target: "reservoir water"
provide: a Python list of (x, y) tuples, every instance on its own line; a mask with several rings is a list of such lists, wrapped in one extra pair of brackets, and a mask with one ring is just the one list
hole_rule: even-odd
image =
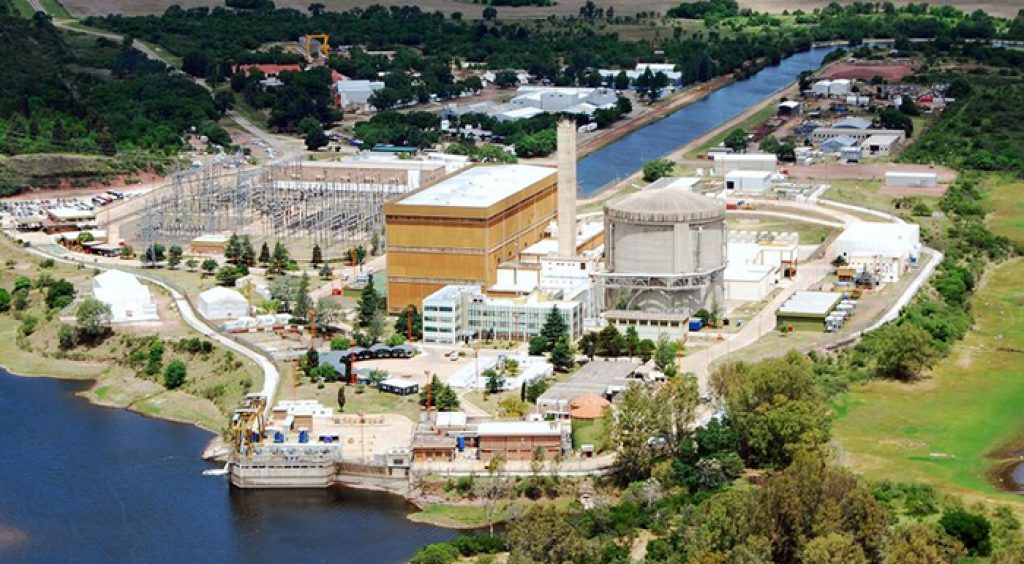
[(816, 70), (833, 47), (822, 47), (795, 54), (783, 60), (779, 65), (767, 67), (748, 79), (732, 83), (687, 106), (596, 151), (579, 161), (578, 168), (579, 189), (582, 196), (589, 196), (603, 188), (640, 170), (644, 162), (660, 157), (690, 142), (739, 114), (767, 96), (794, 81), (803, 70)]
[(197, 428), (143, 417), (124, 410), (100, 408), (72, 395), (88, 384), (41, 378), (19, 378), (0, 370), (0, 563), (111, 562), (181, 563), (186, 562), (397, 562), (407, 560), (420, 545), (450, 539), (456, 532), (408, 521), (405, 516), (412, 508), (400, 497), (380, 493), (342, 489), (315, 490), (243, 491), (229, 488), (224, 477), (203, 477), (200, 472), (212, 466), (198, 457), (211, 435)]

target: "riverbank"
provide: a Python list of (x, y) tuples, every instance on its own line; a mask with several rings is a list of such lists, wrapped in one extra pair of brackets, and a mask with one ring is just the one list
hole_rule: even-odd
[[(193, 351), (178, 344), (188, 340), (205, 340), (182, 322), (172, 298), (157, 287), (151, 287), (161, 321), (114, 326), (112, 334), (96, 345), (61, 346), (59, 334), (63, 326), (74, 328), (77, 302), (61, 310), (50, 309), (46, 304), (47, 280), (65, 280), (73, 286), (78, 300), (89, 296), (96, 270), (38, 257), (22, 248), (6, 237), (0, 237), (0, 285), (9, 291), (23, 278), (32, 284), (22, 308), (13, 307), (0, 315), (0, 362), (10, 373), (20, 376), (92, 381), (90, 387), (77, 394), (97, 406), (123, 408), (145, 416), (192, 425), (218, 435), (226, 428), (230, 413), (245, 394), (263, 379), (256, 367), (215, 344), (207, 352)], [(162, 370), (173, 360), (182, 360), (187, 368), (186, 384), (171, 391), (162, 385)], [(149, 360), (155, 342), (160, 342), (159, 358)]]

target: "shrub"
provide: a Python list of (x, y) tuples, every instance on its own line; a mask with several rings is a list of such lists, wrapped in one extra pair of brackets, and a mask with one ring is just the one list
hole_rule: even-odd
[(990, 522), (983, 516), (970, 513), (961, 508), (955, 508), (945, 512), (939, 522), (946, 533), (960, 541), (972, 556), (987, 556), (991, 553)]
[(187, 376), (187, 369), (185, 363), (180, 360), (172, 360), (165, 369), (163, 377), (165, 387), (169, 389), (175, 389), (180, 387), (185, 383)]

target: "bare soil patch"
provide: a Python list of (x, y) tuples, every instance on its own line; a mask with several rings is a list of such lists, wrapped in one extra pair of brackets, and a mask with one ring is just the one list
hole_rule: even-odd
[(806, 167), (798, 166), (791, 166), (787, 168), (789, 176), (794, 179), (805, 180), (883, 180), (886, 172), (931, 172), (938, 173), (938, 182), (943, 183), (950, 183), (955, 181), (956, 175), (955, 171), (944, 167), (927, 165), (879, 163), (863, 163), (861, 164), (841, 164), (819, 165)]
[(879, 195), (892, 196), (915, 196), (942, 197), (949, 188), (945, 185), (939, 185), (935, 187), (918, 187), (896, 186), (883, 185), (879, 190)]
[(906, 76), (913, 74), (914, 70), (911, 66), (903, 64), (840, 63), (831, 67), (827, 74), (830, 79), (854, 79), (868, 81), (879, 75), (889, 83), (901, 82)]

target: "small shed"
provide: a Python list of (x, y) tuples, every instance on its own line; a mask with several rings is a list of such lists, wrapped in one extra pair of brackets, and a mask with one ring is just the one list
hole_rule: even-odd
[(249, 316), (249, 303), (238, 291), (218, 286), (198, 294), (197, 308), (200, 314), (207, 319), (233, 319)]
[(784, 117), (800, 115), (803, 103), (795, 100), (790, 100), (779, 103), (777, 107), (777, 114)]
[(836, 308), (844, 295), (836, 292), (808, 291), (794, 293), (777, 312), (777, 322), (780, 327), (808, 331), (820, 331), (825, 329), (825, 320)]
[(937, 183), (937, 173), (929, 172), (902, 172), (890, 171), (885, 173), (885, 184), (889, 186), (916, 187), (936, 187)]
[(727, 190), (733, 190), (737, 192), (760, 194), (770, 190), (772, 173), (767, 171), (750, 171), (738, 170), (730, 172), (725, 175), (725, 186)]
[(402, 396), (406, 396), (419, 393), (419, 384), (410, 381), (393, 378), (390, 378), (380, 383), (378, 387), (380, 391), (391, 393)]

